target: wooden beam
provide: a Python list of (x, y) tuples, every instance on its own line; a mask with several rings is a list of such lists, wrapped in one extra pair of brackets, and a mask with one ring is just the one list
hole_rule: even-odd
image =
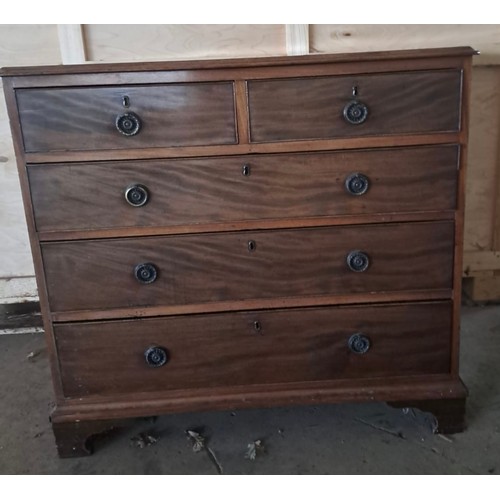
[(464, 253), (463, 267), (465, 276), (473, 276), (480, 273), (500, 270), (500, 251), (469, 251)]
[(58, 24), (58, 33), (61, 56), (63, 64), (78, 64), (86, 62), (85, 46), (84, 41), (82, 28), (82, 24)]
[(309, 24), (286, 24), (286, 49), (287, 55), (304, 55), (309, 54)]
[(500, 276), (493, 276), (491, 277), (476, 277), (465, 279), (463, 288), (466, 295), (474, 301), (489, 301), (500, 302)]

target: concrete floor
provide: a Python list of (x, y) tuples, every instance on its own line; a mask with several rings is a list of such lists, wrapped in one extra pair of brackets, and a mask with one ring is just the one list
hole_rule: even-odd
[[(96, 454), (86, 458), (61, 460), (57, 456), (48, 417), (52, 404), (52, 389), (43, 335), (0, 335), (0, 474), (217, 474), (216, 466), (207, 452), (194, 453), (185, 433), (186, 429), (201, 429), (226, 474), (500, 474), (500, 306), (463, 308), (462, 333), (462, 377), (470, 389), (467, 418), (469, 427), (466, 432), (448, 437), (433, 435), (429, 416), (420, 412), (405, 414), (380, 403), (333, 405), (226, 412), (218, 412), (164, 416), (155, 421), (144, 419), (112, 436), (102, 438), (96, 442)], [(252, 461), (246, 458), (247, 445), (258, 439), (262, 440), (265, 449)], [(142, 432), (149, 433), (159, 438), (156, 443), (140, 449), (133, 438)]]

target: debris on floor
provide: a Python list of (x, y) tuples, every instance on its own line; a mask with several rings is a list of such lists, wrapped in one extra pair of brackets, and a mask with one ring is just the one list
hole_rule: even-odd
[(206, 438), (199, 432), (192, 430), (187, 430), (186, 433), (188, 437), (192, 443), (193, 452), (197, 453), (205, 449), (209, 457), (216, 467), (219, 474), (223, 474), (223, 469), (222, 465), (217, 458), (214, 452), (210, 447), (206, 446)]
[(197, 453), (205, 449), (205, 438), (199, 433), (195, 431), (191, 430), (187, 430), (186, 433), (188, 435), (188, 439), (190, 438), (193, 444), (193, 451)]
[(359, 418), (355, 417), (354, 420), (359, 422), (372, 428), (389, 434), (399, 438), (405, 440), (406, 438), (402, 432), (400, 431), (393, 430), (370, 422), (366, 420)]
[(258, 454), (261, 454), (264, 450), (264, 446), (262, 440), (255, 440), (255, 441), (247, 445), (248, 449), (244, 457), (250, 460), (255, 460)]
[(158, 442), (159, 438), (158, 436), (150, 432), (142, 432), (135, 436), (130, 439), (131, 444), (141, 449), (155, 444)]
[(438, 437), (450, 443), (451, 443), (455, 442), (450, 438), (447, 436), (443, 434), (437, 434)]

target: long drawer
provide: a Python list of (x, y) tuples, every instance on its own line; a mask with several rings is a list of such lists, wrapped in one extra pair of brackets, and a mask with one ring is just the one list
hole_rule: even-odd
[(450, 366), (451, 302), (366, 307), (338, 307), (246, 312), (174, 317), (155, 319), (54, 325), (65, 397), (108, 396), (127, 393), (224, 386), (378, 377), (447, 373)]
[(16, 93), (25, 151), (30, 152), (115, 149), (229, 144), (237, 143), (236, 133), (234, 99), (232, 81), (211, 83), (184, 83), (180, 84), (67, 88), (29, 89), (18, 90)]
[(442, 222), (333, 227), (292, 230), (264, 231), (102, 240), (92, 240), (41, 244), (48, 292), (53, 311), (60, 311), (195, 304), (223, 301), (337, 294), (348, 294), (387, 291), (448, 289), (452, 287), (454, 228), (452, 220)]
[(440, 70), (382, 74), (259, 80), (248, 82), (251, 141), (256, 142), (265, 142), (377, 135), (457, 131), (460, 126), (460, 110), (462, 74), (460, 70)]
[(285, 155), (261, 155), (175, 160), (108, 162), (28, 166), (28, 170), (37, 231), (78, 230), (125, 227), (173, 226), (269, 219), (440, 210), (453, 210), (456, 205), (458, 146), (437, 146), (432, 147), (387, 149), (349, 152)]

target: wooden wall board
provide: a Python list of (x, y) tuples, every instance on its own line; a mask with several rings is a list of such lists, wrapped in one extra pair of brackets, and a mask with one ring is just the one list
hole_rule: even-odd
[(123, 25), (86, 24), (84, 30), (88, 60), (97, 61), (108, 61), (160, 60), (200, 58), (285, 55), (285, 25), (268, 24), (262, 25)]
[(493, 249), (493, 231), (496, 219), (500, 214), (496, 214), (497, 176), (500, 172), (500, 67), (474, 67), (472, 75), (472, 89), (470, 115), (470, 135), (466, 185), (465, 230), (464, 251), (488, 251)]
[(58, 27), (58, 34), (61, 56), (63, 64), (78, 64), (86, 62), (85, 43), (83, 35), (82, 24), (60, 24)]
[(286, 49), (287, 55), (305, 55), (310, 53), (309, 38), (309, 24), (286, 24)]
[(59, 64), (61, 61), (57, 29), (57, 25), (0, 25), (0, 66), (22, 66), (50, 64)]
[(470, 251), (468, 252), (464, 252), (464, 258), (463, 267), (465, 276), (482, 276), (486, 272), (500, 271), (500, 251)]
[(490, 276), (478, 276), (471, 278), (465, 278), (463, 289), (465, 294), (474, 301), (485, 302), (483, 301), (496, 302), (500, 301), (500, 275), (495, 273)]
[(310, 40), (311, 52), (328, 52), (332, 53), (349, 52), (357, 52), (375, 50), (385, 50), (459, 46), (468, 45), (481, 52), (481, 56), (474, 59), (474, 64), (483, 65), (500, 64), (500, 25), (441, 25), (437, 24), (425, 25), (402, 25), (398, 24), (384, 25), (353, 25), (315, 24), (310, 26)]

